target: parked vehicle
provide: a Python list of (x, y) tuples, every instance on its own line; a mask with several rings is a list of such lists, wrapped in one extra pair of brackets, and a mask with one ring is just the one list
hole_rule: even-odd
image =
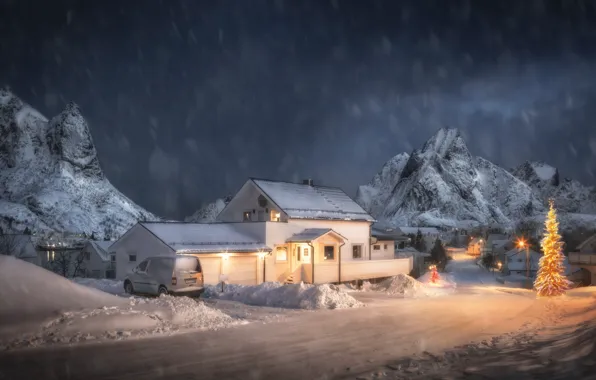
[(160, 295), (165, 294), (174, 294), (192, 296), (200, 296), (204, 290), (204, 284), (202, 271), (199, 259), (197, 257), (189, 255), (178, 255), (170, 257), (166, 256), (151, 257), (144, 260), (128, 274), (124, 281), (124, 288), (127, 293), (132, 294)]

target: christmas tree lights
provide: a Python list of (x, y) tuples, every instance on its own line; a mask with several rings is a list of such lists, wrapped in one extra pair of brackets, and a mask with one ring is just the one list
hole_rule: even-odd
[(563, 247), (563, 243), (558, 232), (558, 224), (556, 211), (554, 207), (554, 203), (551, 199), (549, 209), (545, 223), (545, 233), (541, 243), (542, 250), (544, 255), (539, 261), (539, 269), (534, 283), (534, 287), (539, 297), (550, 297), (563, 295), (569, 287), (569, 282), (564, 274), (565, 270), (563, 262), (564, 256), (562, 251)]

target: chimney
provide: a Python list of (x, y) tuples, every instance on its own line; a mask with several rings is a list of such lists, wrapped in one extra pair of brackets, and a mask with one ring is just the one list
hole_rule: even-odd
[(314, 182), (313, 179), (304, 179), (303, 182), (304, 185), (314, 186)]

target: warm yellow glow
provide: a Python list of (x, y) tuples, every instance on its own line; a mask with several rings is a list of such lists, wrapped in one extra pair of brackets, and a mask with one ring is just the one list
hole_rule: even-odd
[(534, 283), (534, 287), (539, 297), (562, 296), (569, 287), (569, 282), (564, 274), (565, 269), (563, 262), (564, 256), (562, 252), (563, 244), (561, 237), (558, 232), (558, 224), (556, 211), (554, 207), (554, 203), (551, 199), (548, 213), (545, 222), (545, 232), (544, 237), (541, 242), (541, 245), (544, 255), (539, 261), (539, 267), (536, 279)]
[(497, 263), (498, 269), (501, 269), (502, 265), (502, 263), (500, 262)]
[(482, 243), (483, 241), (483, 239), (480, 239), (479, 242)]
[(525, 240), (521, 239), (517, 241), (518, 248), (522, 249), (523, 248), (527, 245), (526, 244)]
[(224, 260), (228, 260), (230, 255), (227, 253), (224, 253), (220, 254)]

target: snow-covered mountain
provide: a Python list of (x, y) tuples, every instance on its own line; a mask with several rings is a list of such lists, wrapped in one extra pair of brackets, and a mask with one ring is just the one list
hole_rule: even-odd
[(4, 231), (20, 231), (28, 227), (35, 231), (82, 232), (112, 238), (120, 235), (139, 220), (157, 220), (158, 218), (140, 207), (113, 187), (103, 174), (88, 126), (76, 104), (70, 102), (61, 113), (49, 121), (42, 114), (23, 102), (8, 90), (0, 88), (0, 225)]
[(224, 198), (220, 198), (213, 202), (205, 204), (192, 215), (185, 218), (185, 222), (200, 223), (204, 223), (215, 222), (216, 218), (229, 202), (232, 198), (232, 196), (228, 196)]
[[(473, 157), (468, 150), (464, 140), (457, 129), (442, 128), (421, 147), (410, 155), (399, 155), (390, 160), (368, 185), (362, 186), (358, 190), (357, 201), (377, 219), (385, 220), (395, 225), (418, 225), (451, 226), (475, 224), (487, 225), (491, 224), (510, 225), (521, 218), (544, 210), (544, 206), (534, 193), (531, 187), (502, 168), (480, 157)], [(401, 164), (407, 158), (406, 164)]]
[(593, 187), (585, 186), (575, 180), (567, 178), (560, 179), (559, 170), (543, 162), (528, 161), (512, 170), (512, 174), (532, 187), (539, 198), (546, 204), (550, 198), (554, 199), (557, 209), (562, 212), (585, 214), (596, 214), (596, 189)]

